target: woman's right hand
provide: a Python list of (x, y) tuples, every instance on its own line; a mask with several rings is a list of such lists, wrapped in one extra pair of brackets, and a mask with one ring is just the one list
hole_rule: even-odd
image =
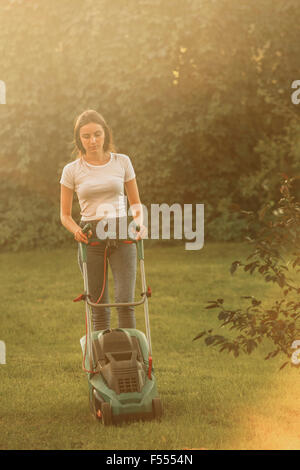
[(88, 233), (88, 234), (83, 233), (82, 229), (80, 228), (78, 228), (74, 233), (74, 239), (78, 242), (82, 242), (88, 244), (88, 237), (89, 239), (92, 235), (92, 231), (90, 229)]

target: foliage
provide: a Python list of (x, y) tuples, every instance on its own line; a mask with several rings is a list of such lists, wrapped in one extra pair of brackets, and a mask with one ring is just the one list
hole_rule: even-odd
[(71, 234), (67, 235), (65, 230), (60, 223), (57, 205), (55, 205), (44, 197), (39, 197), (23, 189), (20, 199), (11, 197), (15, 188), (8, 182), (0, 181), (0, 222), (1, 226), (0, 241), (0, 250), (5, 251), (9, 250), (16, 251), (23, 249), (30, 249), (40, 247), (46, 250), (58, 245), (65, 246), (73, 241)]
[(254, 238), (249, 238), (252, 249), (246, 263), (237, 260), (233, 262), (230, 270), (232, 275), (238, 268), (243, 267), (244, 271), (251, 275), (256, 272), (262, 277), (264, 281), (276, 284), (280, 290), (278, 297), (271, 306), (266, 306), (262, 300), (258, 300), (252, 296), (244, 296), (243, 298), (248, 300), (249, 306), (236, 309), (225, 308), (224, 299), (220, 298), (214, 301), (209, 301), (208, 309), (220, 309), (218, 316), (222, 326), (241, 333), (232, 340), (220, 335), (214, 335), (212, 330), (202, 332), (193, 339), (204, 337), (206, 345), (220, 346), (220, 352), (224, 351), (231, 352), (237, 357), (240, 353), (252, 353), (263, 340), (267, 339), (271, 341), (274, 348), (264, 359), (274, 358), (278, 353), (282, 353), (290, 359), (282, 365), (292, 364), (290, 358), (292, 354), (291, 347), (294, 341), (300, 339), (300, 290), (299, 281), (300, 251), (300, 204), (291, 193), (291, 186), (294, 180), (285, 175), (280, 188), (281, 198), (277, 205), (268, 204), (256, 214), (250, 211), (246, 214), (249, 219), (250, 227), (255, 219), (260, 228)]
[(297, 106), (291, 103), (291, 83), (299, 76), (297, 0), (262, 0), (256, 3), (237, 0), (185, 0), (113, 0), (63, 0), (22, 0), (14, 1), (2, 0), (0, 29), (1, 80), (5, 81), (7, 90), (6, 105), (0, 107), (0, 177), (15, 183), (14, 197), (21, 203), (24, 187), (36, 198), (46, 198), (59, 210), (59, 180), (63, 166), (72, 159), (71, 154), (74, 118), (86, 108), (100, 110), (112, 127), (118, 150), (131, 156), (136, 171), (142, 200), (145, 204), (156, 203), (204, 203), (207, 208), (206, 239), (238, 239), (243, 226), (219, 209), (235, 204), (255, 210), (262, 206), (267, 195), (276, 195), (275, 174), (279, 171), (299, 170), (299, 145), (297, 141), (300, 128)]

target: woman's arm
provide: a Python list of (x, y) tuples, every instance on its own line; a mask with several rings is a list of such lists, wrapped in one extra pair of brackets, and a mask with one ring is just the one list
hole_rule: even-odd
[(88, 241), (87, 237), (82, 231), (81, 227), (73, 220), (72, 216), (73, 190), (61, 184), (61, 194), (60, 215), (60, 219), (63, 226), (69, 231), (74, 234), (74, 238), (78, 241), (87, 243)]
[(143, 224), (143, 212), (142, 205), (140, 200), (138, 188), (136, 178), (135, 178), (125, 183), (125, 188), (130, 206), (132, 210), (132, 213), (135, 223), (140, 226), (140, 232), (138, 232), (137, 239), (144, 238), (147, 233), (147, 228)]

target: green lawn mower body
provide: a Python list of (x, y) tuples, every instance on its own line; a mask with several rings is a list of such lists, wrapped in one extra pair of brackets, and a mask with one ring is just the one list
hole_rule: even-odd
[[(146, 336), (141, 331), (134, 329), (119, 329), (97, 331), (92, 334), (94, 354), (93, 373), (88, 373), (89, 397), (90, 409), (95, 417), (102, 420), (104, 424), (114, 424), (139, 419), (147, 419), (160, 418), (162, 412), (157, 390), (155, 377), (153, 369)], [(89, 371), (90, 363), (89, 358), (86, 354), (85, 367)], [(81, 339), (82, 350), (84, 355), (86, 336)]]

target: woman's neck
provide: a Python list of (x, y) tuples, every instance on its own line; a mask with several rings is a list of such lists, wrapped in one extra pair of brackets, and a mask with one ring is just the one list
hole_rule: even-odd
[(87, 153), (83, 155), (83, 159), (89, 163), (97, 165), (102, 165), (106, 163), (110, 160), (110, 152), (101, 152), (97, 153), (93, 152), (94, 153)]

